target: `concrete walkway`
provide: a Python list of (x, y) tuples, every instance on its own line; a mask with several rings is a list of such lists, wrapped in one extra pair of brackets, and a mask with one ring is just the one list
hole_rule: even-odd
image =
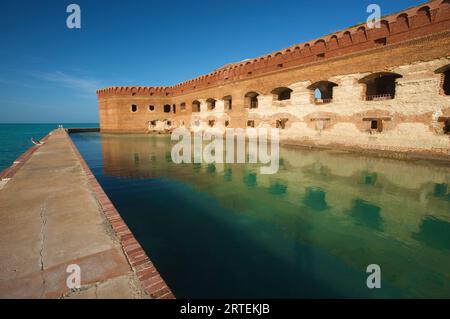
[[(0, 298), (145, 298), (146, 296), (122, 249), (120, 242), (105, 217), (97, 200), (89, 186), (87, 177), (66, 133), (62, 130), (55, 130), (43, 146), (36, 150), (30, 158), (0, 191)], [(69, 264), (78, 264), (81, 269), (81, 290), (68, 290), (66, 280), (69, 275), (66, 271)]]

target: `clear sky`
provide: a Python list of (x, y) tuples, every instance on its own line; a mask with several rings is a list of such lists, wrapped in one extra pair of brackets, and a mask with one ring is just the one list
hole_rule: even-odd
[[(282, 0), (98, 0), (2, 0), (0, 6), (0, 123), (69, 122), (99, 122), (95, 89), (116, 85), (171, 85), (209, 72), (225, 64), (250, 58), (316, 38), (367, 20), (366, 7), (371, 3), (380, 4), (383, 16), (425, 2), (418, 0), (324, 0), (318, 1)], [(81, 29), (67, 29), (66, 24), (66, 8), (71, 2), (81, 6)]]

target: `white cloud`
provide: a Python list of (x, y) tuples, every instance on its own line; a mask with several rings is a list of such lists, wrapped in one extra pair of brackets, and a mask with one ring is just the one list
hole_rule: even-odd
[(32, 73), (33, 76), (41, 80), (52, 82), (56, 83), (64, 87), (73, 89), (81, 91), (85, 93), (91, 94), (95, 94), (96, 90), (102, 87), (101, 81), (91, 78), (75, 76), (64, 73), (65, 72), (56, 71), (54, 72), (36, 72)]

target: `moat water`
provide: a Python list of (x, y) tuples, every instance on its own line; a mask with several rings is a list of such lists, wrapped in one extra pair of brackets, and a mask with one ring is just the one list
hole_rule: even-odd
[[(339, 152), (303, 150), (281, 147), (280, 171), (273, 175), (260, 175), (258, 165), (242, 164), (174, 164), (170, 157), (171, 143), (168, 136), (125, 135), (108, 135), (96, 133), (81, 133), (70, 135), (105, 191), (178, 298), (339, 298), (450, 297), (450, 167), (422, 162), (409, 162), (367, 157)], [(381, 267), (381, 289), (369, 289), (366, 284), (367, 266), (375, 263)]]

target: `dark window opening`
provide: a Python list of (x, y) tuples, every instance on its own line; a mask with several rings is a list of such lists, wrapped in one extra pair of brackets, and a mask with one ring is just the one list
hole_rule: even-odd
[(286, 124), (288, 120), (289, 119), (279, 119), (281, 120), (277, 120), (276, 123), (276, 128), (283, 129), (287, 128), (286, 127)]
[(374, 40), (374, 43), (378, 46), (383, 46), (387, 45), (387, 38), (385, 37), (383, 38), (382, 38)]
[(136, 112), (137, 110), (137, 105), (133, 105), (135, 104), (131, 105), (131, 110), (132, 112)]
[(450, 95), (450, 70), (449, 70), (443, 73), (444, 80), (443, 81), (443, 91), (445, 95)]
[(317, 54), (317, 58), (320, 59), (326, 58), (325, 57), (325, 53), (319, 53), (321, 54)]
[(176, 113), (176, 106), (177, 105), (173, 104), (172, 109), (173, 109), (173, 113)]
[(252, 109), (254, 109), (258, 108), (258, 98), (259, 94), (255, 92), (248, 92), (245, 96), (245, 107)]
[(333, 99), (333, 88), (337, 86), (337, 84), (329, 81), (321, 81), (314, 83), (307, 88), (312, 92), (313, 96), (313, 100), (314, 104), (319, 105), (324, 104), (331, 103)]
[(283, 64), (281, 63), (277, 65), (278, 68), (282, 68), (283, 66)]
[(445, 95), (450, 95), (450, 65), (446, 65), (436, 70), (435, 71), (436, 74), (440, 74), (441, 78), (440, 87), (440, 94)]
[(290, 89), (285, 87), (275, 88), (271, 93), (274, 95), (275, 100), (281, 101), (288, 100), (291, 98), (291, 93), (294, 92)]
[(170, 125), (172, 124), (171, 121), (167, 121), (167, 123), (166, 121), (167, 125), (171, 126)]
[(396, 91), (396, 80), (402, 77), (401, 75), (393, 73), (376, 73), (363, 78), (358, 82), (366, 84), (366, 90), (364, 99), (367, 101), (376, 101), (394, 99)]
[(167, 104), (165, 106), (164, 104), (164, 109), (163, 109), (165, 113), (170, 113), (171, 109), (171, 106)]
[(225, 127), (228, 127), (230, 122), (227, 120), (225, 122)]
[(215, 109), (216, 105), (216, 100), (211, 98), (206, 101), (207, 103), (207, 110), (211, 111)]
[(154, 120), (150, 121), (150, 124), (153, 126), (157, 125), (156, 124), (156, 122), (157, 121)]
[(370, 120), (370, 128), (371, 132), (382, 132), (383, 130), (383, 124), (381, 119), (374, 119)]
[(198, 101), (194, 101), (192, 104), (192, 112), (196, 113), (200, 112), (200, 102)]
[(186, 103), (182, 102), (180, 105), (180, 110), (183, 111), (186, 109)]
[(214, 126), (215, 122), (215, 120), (209, 120), (208, 123), (209, 126), (212, 127)]
[(443, 127), (444, 134), (449, 135), (450, 135), (450, 118), (449, 118), (445, 120), (444, 125), (444, 129)]
[(149, 108), (150, 111), (154, 111), (155, 108), (154, 105), (150, 105)]
[(255, 126), (255, 124), (254, 120), (251, 120), (247, 121), (247, 127), (251, 127), (254, 128)]
[(224, 109), (227, 110), (232, 110), (232, 97), (230, 96), (226, 96), (223, 98), (224, 102)]

